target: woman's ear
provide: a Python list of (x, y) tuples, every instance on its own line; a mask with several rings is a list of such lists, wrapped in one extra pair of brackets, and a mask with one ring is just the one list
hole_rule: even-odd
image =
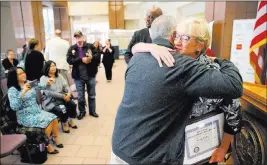
[(205, 46), (204, 42), (198, 42), (196, 47), (196, 51), (200, 53), (204, 48)]

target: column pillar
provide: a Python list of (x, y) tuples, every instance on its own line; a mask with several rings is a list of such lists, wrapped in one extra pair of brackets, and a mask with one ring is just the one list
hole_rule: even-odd
[(67, 1), (55, 1), (53, 5), (54, 17), (54, 21), (55, 29), (60, 29), (62, 32), (62, 38), (70, 42), (71, 44), (71, 34), (70, 21), (68, 11), (68, 5)]
[(257, 1), (253, 2), (240, 2), (242, 1), (232, 2), (233, 1), (219, 2), (216, 1), (212, 2), (206, 2), (206, 8), (205, 15), (207, 22), (214, 21), (213, 31), (212, 38), (212, 49), (217, 57), (223, 58), (230, 59), (231, 45), (232, 40), (233, 20), (238, 19), (251, 19), (256, 18), (257, 6), (258, 2)]
[(124, 12), (124, 6), (122, 1), (109, 1), (109, 23), (110, 29), (125, 29)]

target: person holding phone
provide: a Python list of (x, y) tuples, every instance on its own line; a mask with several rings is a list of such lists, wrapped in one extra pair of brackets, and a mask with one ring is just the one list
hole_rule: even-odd
[(45, 110), (50, 112), (53, 113), (58, 116), (63, 124), (63, 128), (62, 128), (64, 133), (70, 133), (69, 126), (74, 129), (78, 129), (77, 128), (73, 119), (76, 118), (76, 104), (71, 98), (71, 94), (67, 91), (69, 91), (69, 88), (67, 83), (63, 77), (58, 73), (58, 70), (55, 62), (51, 61), (47, 61), (45, 65), (43, 71), (44, 75), (41, 77), (40, 82), (45, 83), (51, 77), (54, 81), (53, 85), (52, 83), (50, 89), (44, 90), (42, 92), (42, 100), (43, 105), (42, 105)]
[[(57, 116), (51, 113), (41, 110), (36, 101), (36, 89), (45, 89), (50, 87), (53, 82), (53, 79), (49, 78), (44, 83), (40, 83), (35, 87), (30, 86), (30, 83), (27, 82), (27, 78), (25, 72), (22, 68), (18, 67), (18, 68), (14, 67), (9, 70), (8, 75), (7, 84), (8, 88), (8, 97), (10, 104), (12, 110), (16, 111), (17, 120), (18, 124), (19, 124), (25, 127), (34, 127), (46, 129), (45, 130), (46, 135), (50, 138), (52, 132), (53, 134), (53, 140), (58, 148), (64, 148), (63, 144), (60, 143), (59, 138), (58, 125)], [(48, 154), (56, 154), (60, 152), (55, 149), (50, 143), (48, 146)]]

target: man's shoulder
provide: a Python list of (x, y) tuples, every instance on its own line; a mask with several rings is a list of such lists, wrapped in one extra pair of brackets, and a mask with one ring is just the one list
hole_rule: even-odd
[(72, 45), (71, 45), (69, 49), (73, 49), (77, 47), (77, 46), (78, 45), (74, 44)]
[(148, 28), (145, 28), (135, 31), (136, 34), (143, 34), (148, 32), (149, 31)]
[(152, 59), (154, 58), (150, 52), (139, 52), (135, 54), (131, 59), (132, 63), (145, 63), (153, 61)]

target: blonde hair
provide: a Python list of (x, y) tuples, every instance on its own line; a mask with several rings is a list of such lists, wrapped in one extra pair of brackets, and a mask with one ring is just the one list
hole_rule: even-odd
[(31, 38), (28, 45), (29, 45), (29, 49), (33, 50), (35, 47), (36, 46), (40, 43), (39, 42), (37, 39), (33, 38)]
[(196, 18), (192, 17), (192, 18), (187, 19), (183, 21), (178, 25), (177, 32), (179, 32), (179, 28), (182, 28), (186, 34), (195, 38), (199, 41), (203, 42), (204, 44), (204, 51), (210, 46), (211, 42), (211, 35), (209, 26), (206, 20), (204, 19)]

